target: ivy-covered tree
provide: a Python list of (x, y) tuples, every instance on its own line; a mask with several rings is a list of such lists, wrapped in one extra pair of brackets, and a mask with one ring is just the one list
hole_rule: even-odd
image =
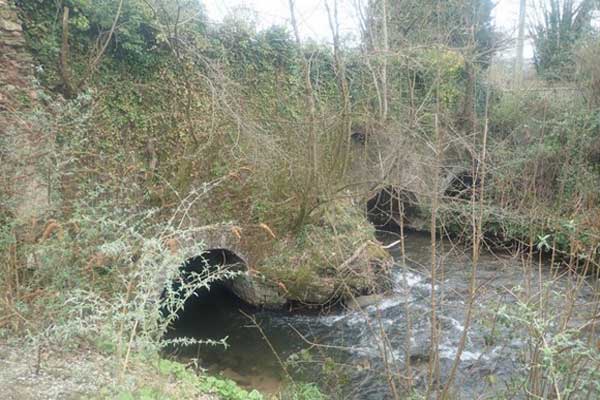
[(531, 32), (534, 42), (535, 49), (534, 54), (534, 61), (537, 72), (547, 80), (574, 80), (575, 64), (575, 57), (574, 52), (578, 44), (593, 31), (591, 23), (594, 9), (599, 5), (596, 0), (550, 0), (542, 9), (537, 21)]
[[(164, 60), (163, 56), (169, 52), (167, 44), (185, 41), (184, 32), (204, 33), (206, 22), (204, 11), (200, 4), (194, 0), (181, 1), (177, 3), (163, 0), (17, 0), (26, 34), (30, 37), (29, 43), (36, 60), (46, 68), (40, 76), (45, 83), (52, 87), (71, 86), (69, 95), (75, 95), (98, 68), (108, 63), (115, 67), (122, 67), (142, 77), (157, 64)], [(65, 76), (65, 68), (69, 69), (69, 76)]]
[[(403, 0), (393, 1), (387, 0), (387, 25), (390, 49), (399, 48), (407, 44), (415, 45), (438, 44), (444, 44), (453, 47), (465, 47), (474, 42), (481, 61), (489, 61), (494, 40), (494, 34), (491, 13), (495, 4), (490, 0), (450, 0), (441, 2), (429, 0)], [(382, 20), (382, 5), (384, 0), (371, 0), (367, 9), (367, 13), (372, 29), (372, 35), (376, 36), (381, 35)]]

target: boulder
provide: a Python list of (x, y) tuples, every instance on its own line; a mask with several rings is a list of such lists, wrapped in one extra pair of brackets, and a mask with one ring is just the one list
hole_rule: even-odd
[(356, 310), (364, 308), (369, 306), (374, 305), (382, 301), (384, 298), (383, 294), (374, 294), (370, 295), (366, 295), (357, 297), (353, 297), (346, 300), (346, 305), (349, 309)]
[(235, 278), (228, 286), (232, 292), (245, 302), (254, 306), (270, 309), (278, 309), (283, 307), (287, 301), (286, 296), (279, 292), (282, 290), (277, 286), (264, 280), (259, 276), (253, 276), (247, 274)]

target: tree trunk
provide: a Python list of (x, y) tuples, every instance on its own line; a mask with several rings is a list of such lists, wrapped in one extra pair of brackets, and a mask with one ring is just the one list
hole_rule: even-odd
[(514, 78), (515, 87), (518, 87), (522, 83), (523, 75), (524, 51), (524, 38), (525, 32), (526, 10), (526, 0), (520, 0), (519, 19), (518, 31), (517, 50), (515, 65)]
[(62, 43), (60, 53), (60, 60), (59, 65), (61, 77), (63, 85), (63, 95), (67, 98), (72, 98), (75, 94), (75, 87), (72, 82), (72, 75), (70, 67), (69, 58), (69, 15), (70, 11), (69, 7), (65, 6), (63, 7), (62, 28)]

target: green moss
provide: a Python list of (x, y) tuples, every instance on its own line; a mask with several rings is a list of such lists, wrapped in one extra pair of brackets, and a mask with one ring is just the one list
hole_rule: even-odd
[(339, 295), (347, 290), (357, 293), (369, 291), (369, 286), (374, 286), (374, 275), (369, 267), (376, 263), (384, 263), (390, 256), (375, 240), (375, 229), (369, 224), (361, 210), (345, 202), (336, 202), (323, 209), (313, 223), (304, 226), (298, 235), (282, 240), (275, 244), (272, 255), (265, 259), (265, 263), (260, 266), (260, 271), (268, 278), (285, 286), (289, 298), (304, 301), (307, 297), (325, 299), (333, 294)]

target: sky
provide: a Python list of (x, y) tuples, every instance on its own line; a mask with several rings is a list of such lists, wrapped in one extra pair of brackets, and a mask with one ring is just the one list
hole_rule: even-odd
[[(264, 28), (274, 24), (284, 25), (289, 24), (290, 16), (288, 5), (288, 0), (200, 0), (204, 5), (211, 19), (217, 21), (241, 8), (254, 15), (259, 28)], [(327, 15), (324, 5), (324, 0), (295, 0), (295, 6), (300, 34), (304, 39), (311, 38), (317, 41), (331, 42), (331, 36)], [(496, 6), (493, 15), (497, 28), (512, 35), (516, 35), (516, 31), (519, 9), (519, 0), (494, 0)], [(343, 36), (358, 38), (358, 18), (355, 5), (359, 0), (338, 0), (339, 8), (340, 31)], [(529, 44), (524, 51), (527, 58), (532, 57), (532, 50)], [(362, 0), (363, 5), (367, 0)]]

